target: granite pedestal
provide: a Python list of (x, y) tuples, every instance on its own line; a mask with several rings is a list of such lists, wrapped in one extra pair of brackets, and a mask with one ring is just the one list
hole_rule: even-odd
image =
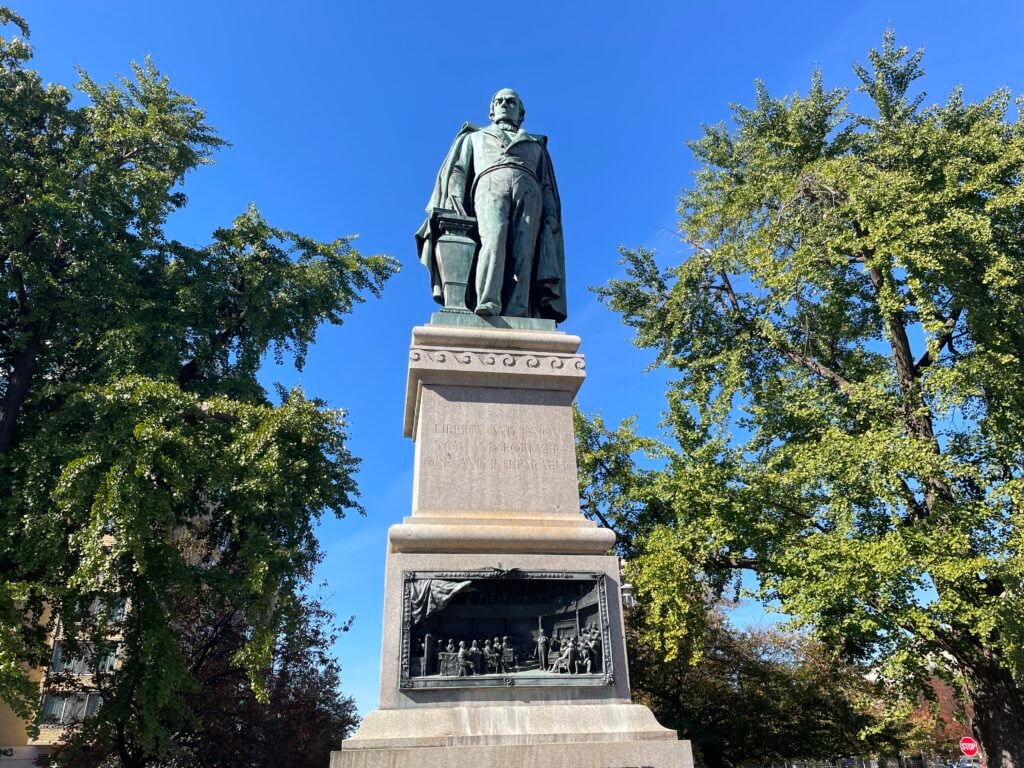
[[(615, 535), (580, 514), (571, 403), (586, 374), (578, 337), (554, 331), (451, 324), (436, 316), (431, 325), (414, 328), (410, 352), (404, 430), (416, 442), (412, 513), (388, 532), (380, 704), (332, 757), (331, 768), (481, 768), (485, 766), (577, 766), (588, 768), (692, 766), (690, 744), (658, 724), (648, 708), (630, 702), (617, 558), (610, 553)], [(498, 653), (469, 653), (467, 638), (493, 634)]]

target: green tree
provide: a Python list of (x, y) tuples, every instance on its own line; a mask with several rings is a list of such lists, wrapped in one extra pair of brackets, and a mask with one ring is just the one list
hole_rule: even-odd
[[(346, 237), (326, 243), (271, 226), (251, 207), (203, 248), (188, 247), (164, 236), (167, 215), (184, 207), (183, 178), (223, 144), (192, 100), (175, 91), (151, 63), (133, 67), (135, 76), (102, 86), (80, 72), (79, 103), (60, 85), (47, 85), (25, 65), (31, 57), (25, 22), (5, 8), (0, 19), (22, 32), (0, 40), (0, 365), (0, 696), (25, 718), (33, 718), (39, 697), (24, 668), (48, 663), (47, 635), (59, 622), (67, 642), (100, 652), (119, 634), (122, 665), (110, 678), (98, 719), (134, 737), (119, 757), (126, 767), (175, 751), (175, 734), (195, 719), (186, 694), (198, 686), (174, 622), (181, 603), (204, 591), (223, 596), (242, 618), (245, 641), (231, 661), (249, 672), (258, 699), (270, 695), (263, 678), (278, 639), (299, 629), (296, 596), (320, 556), (313, 525), (324, 510), (338, 515), (359, 507), (353, 475), (357, 462), (347, 448), (343, 413), (295, 391), (280, 393), (276, 404), (257, 382), (256, 373), (266, 352), (293, 356), (299, 367), (320, 323), (338, 323), (366, 293), (376, 294), (398, 265), (386, 256), (363, 257)], [(129, 609), (121, 621), (109, 609), (125, 601)]]
[(652, 709), (659, 721), (693, 742), (707, 768), (729, 768), (740, 765), (762, 765), (800, 758), (826, 759), (846, 755), (897, 755), (919, 728), (912, 727), (906, 705), (901, 718), (892, 718), (883, 703), (882, 684), (868, 680), (863, 668), (843, 662), (822, 643), (804, 635), (774, 628), (740, 631), (731, 627), (720, 609), (713, 610), (702, 635), (685, 637), (672, 660), (665, 662), (663, 652), (645, 640), (643, 606), (630, 617), (629, 648), (632, 695)]
[[(891, 684), (922, 685), (931, 670), (963, 675), (974, 710), (974, 728), (992, 767), (1024, 766), (1024, 591), (1024, 510), (1024, 121), (1010, 116), (1010, 94), (1000, 90), (978, 103), (967, 103), (958, 88), (943, 105), (927, 106), (911, 90), (921, 74), (922, 51), (910, 55), (889, 32), (867, 67), (857, 66), (858, 95), (825, 88), (816, 72), (808, 94), (776, 99), (758, 82), (754, 106), (734, 106), (732, 125), (707, 126), (691, 146), (700, 165), (695, 184), (680, 199), (680, 237), (693, 250), (682, 263), (664, 267), (646, 250), (623, 252), (628, 275), (597, 291), (636, 331), (635, 344), (657, 350), (657, 363), (674, 371), (665, 420), (672, 439), (659, 447), (633, 436), (629, 427), (583, 433), (579, 447), (587, 492), (613, 525), (632, 531), (631, 578), (651, 608), (652, 639), (674, 641), (698, 615), (705, 592), (726, 589), (743, 570), (756, 573), (760, 594), (857, 660), (872, 663)], [(628, 453), (639, 448), (658, 455), (650, 466)]]
[[(244, 617), (220, 596), (208, 591), (181, 601), (174, 621), (183, 652), (197, 685), (184, 695), (194, 717), (176, 732), (174, 754), (154, 764), (167, 768), (274, 768), (285, 765), (295, 768), (322, 768), (329, 763), (330, 754), (359, 722), (354, 701), (340, 693), (340, 665), (329, 653), (339, 631), (347, 631), (349, 623), (335, 628), (332, 615), (313, 597), (304, 594), (294, 603), (295, 629), (274, 639), (270, 663), (265, 672), (268, 701), (259, 702), (246, 675), (232, 660), (246, 642)], [(108, 719), (93, 718), (71, 733), (59, 753), (59, 762), (73, 768), (93, 768), (121, 765), (120, 754), (139, 752), (136, 735)], [(106, 694), (105, 681), (100, 677), (100, 692)]]

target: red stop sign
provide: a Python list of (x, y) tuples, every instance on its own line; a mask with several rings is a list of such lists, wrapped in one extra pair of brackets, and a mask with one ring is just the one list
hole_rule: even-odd
[(979, 747), (977, 742), (972, 737), (963, 737), (960, 741), (960, 748), (963, 754), (968, 757), (972, 757), (978, 754)]

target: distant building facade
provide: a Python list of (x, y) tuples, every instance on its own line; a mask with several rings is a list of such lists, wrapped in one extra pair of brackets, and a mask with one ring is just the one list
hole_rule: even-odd
[[(51, 661), (46, 669), (33, 670), (29, 676), (39, 682), (40, 696), (40, 733), (34, 740), (28, 735), (28, 724), (16, 715), (5, 702), (0, 701), (0, 768), (35, 768), (48, 762), (53, 746), (61, 741), (69, 728), (73, 728), (95, 713), (101, 704), (101, 696), (97, 688), (97, 677), (113, 672), (118, 662), (119, 636), (114, 636), (106, 643), (102, 653), (96, 653), (93, 648), (86, 646), (79, 648), (84, 652), (75, 657), (68, 652), (62, 626), (58, 620), (51, 638)], [(111, 624), (118, 626), (125, 615), (125, 603), (116, 604), (108, 618)], [(100, 610), (100, 603), (96, 600), (91, 610)]]

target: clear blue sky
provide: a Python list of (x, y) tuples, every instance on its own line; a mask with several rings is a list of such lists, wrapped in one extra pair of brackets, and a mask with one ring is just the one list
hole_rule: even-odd
[[(32, 26), (37, 66), (46, 79), (71, 84), (75, 65), (106, 81), (146, 55), (207, 110), (208, 120), (232, 145), (186, 182), (190, 205), (170, 223), (173, 236), (196, 246), (254, 201), (272, 224), (325, 239), (358, 232), (362, 251), (388, 253), (403, 261), (404, 271), (387, 286), (383, 297), (359, 308), (343, 327), (323, 329), (302, 373), (268, 366), (264, 379), (293, 384), (350, 412), (352, 448), (364, 461), (358, 478), (367, 514), (324, 523), (319, 531), (327, 556), (319, 575), (329, 582), (327, 603), (343, 617), (356, 614), (355, 626), (337, 644), (346, 692), (355, 696), (363, 714), (376, 707), (386, 529), (409, 512), (413, 450), (401, 432), (407, 350), (412, 326), (426, 322), (432, 309), (425, 272), (415, 260), (412, 235), (421, 220), (437, 167), (462, 121), (486, 122), (488, 99), (500, 86), (518, 89), (528, 109), (526, 130), (548, 134), (562, 197), (569, 281), (569, 319), (563, 330), (582, 336), (589, 377), (578, 399), (585, 411), (601, 410), (613, 421), (638, 411), (644, 429), (656, 430), (665, 376), (642, 372), (651, 356), (630, 346), (628, 331), (586, 291), (618, 274), (617, 245), (656, 247), (666, 260), (683, 256), (672, 235), (677, 194), (690, 182), (692, 163), (684, 142), (699, 135), (699, 125), (727, 119), (729, 103), (751, 103), (754, 78), (762, 78), (774, 95), (806, 90), (813, 68), (822, 67), (827, 86), (853, 86), (852, 61), (862, 61), (891, 25), (903, 45), (926, 48), (924, 87), (935, 102), (961, 83), (972, 100), (1003, 86), (1024, 94), (1024, 4), (1017, 2), (646, 2), (406, 2), (179, 0), (174, 2), (12, 1)], [(740, 620), (758, 620), (754, 609)]]

